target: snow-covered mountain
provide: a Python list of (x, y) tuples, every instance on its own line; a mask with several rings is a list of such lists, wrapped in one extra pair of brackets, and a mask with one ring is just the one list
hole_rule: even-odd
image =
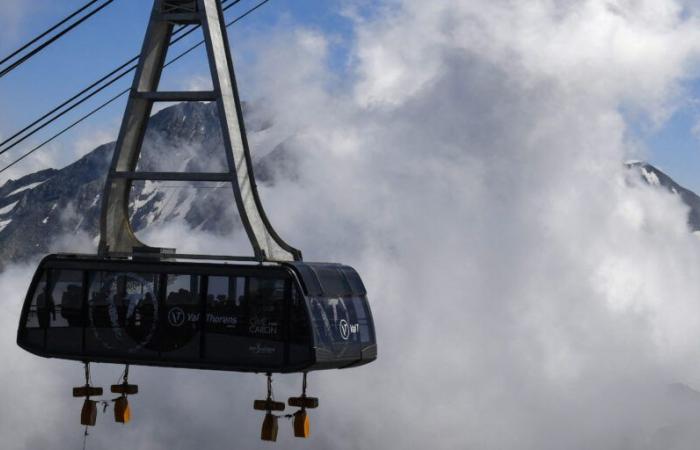
[(689, 190), (681, 186), (670, 177), (657, 168), (645, 162), (633, 162), (626, 164), (629, 168), (638, 170), (643, 180), (649, 184), (661, 187), (676, 195), (679, 195), (684, 203), (689, 207), (688, 220), (688, 225), (692, 232), (700, 231), (700, 196)]
[[(6, 183), (0, 187), (0, 271), (3, 265), (24, 260), (50, 251), (57, 238), (82, 234), (97, 243), (99, 228), (99, 216), (104, 179), (107, 173), (114, 147), (114, 142), (100, 146), (74, 163), (59, 170), (51, 169), (40, 171)], [(151, 118), (137, 170), (154, 171), (215, 171), (224, 170), (225, 159), (220, 128), (215, 104), (190, 102), (174, 105), (159, 112)], [(137, 232), (151, 225), (175, 219), (183, 220), (192, 228), (219, 234), (229, 233), (240, 225), (236, 214), (231, 185), (163, 182), (135, 182), (131, 197), (131, 212), (132, 224)], [(270, 183), (280, 167), (293, 168), (283, 146), (279, 145), (263, 157), (255, 160), (255, 172), (258, 183)], [(244, 111), (249, 134), (263, 133), (271, 125), (249, 113), (245, 104)]]
[[(10, 180), (0, 187), (0, 267), (52, 251), (55, 241), (65, 236), (83, 235), (97, 244), (102, 190), (115, 143), (110, 143), (98, 147), (74, 163), (59, 170), (49, 169), (33, 173), (16, 180)], [(223, 144), (215, 104), (190, 102), (174, 105), (155, 114), (150, 121), (138, 170), (155, 171), (218, 171), (224, 168)], [(168, 182), (136, 182), (131, 197), (131, 218), (134, 229), (138, 232), (152, 225), (179, 219), (191, 227), (216, 234), (227, 234), (241, 226), (235, 211), (232, 191), (228, 185), (198, 185)], [(700, 197), (679, 185), (658, 169), (646, 163), (631, 163), (627, 166), (636, 171), (648, 183), (662, 187), (679, 196), (690, 208), (688, 221), (691, 231), (700, 231)], [(275, 176), (295, 176), (295, 159), (280, 144), (262, 158), (254, 158), (256, 179), (260, 183), (272, 183)], [(258, 117), (244, 105), (248, 132), (252, 137), (269, 129), (271, 123)]]

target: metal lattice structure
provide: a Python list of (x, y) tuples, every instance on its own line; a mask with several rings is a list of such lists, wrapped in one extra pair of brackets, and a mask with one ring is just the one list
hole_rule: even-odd
[[(135, 236), (129, 218), (129, 197), (133, 181), (227, 182), (231, 184), (240, 218), (253, 248), (254, 258), (260, 261), (279, 261), (302, 260), (301, 252), (284, 242), (275, 231), (266, 216), (257, 191), (250, 154), (222, 8), (219, 0), (155, 0), (136, 74), (134, 80), (105, 186), (102, 202), (101, 233), (99, 250), (101, 255), (130, 254), (136, 249), (150, 249)], [(228, 171), (219, 173), (165, 172), (142, 172), (136, 170), (152, 108), (155, 102), (177, 102), (182, 101), (212, 101), (217, 103)], [(167, 51), (175, 25), (202, 25), (213, 86), (212, 91), (157, 91), (165, 61)]]

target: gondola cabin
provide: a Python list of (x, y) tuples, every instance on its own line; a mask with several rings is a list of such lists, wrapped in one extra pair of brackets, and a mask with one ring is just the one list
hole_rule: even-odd
[(250, 372), (286, 373), (358, 366), (376, 360), (377, 348), (372, 317), (363, 283), (354, 269), (345, 265), (295, 262), (251, 265), (243, 264), (105, 259), (96, 256), (50, 255), (42, 261), (33, 279), (23, 307), (18, 334), (18, 346), (39, 356), (81, 361)]

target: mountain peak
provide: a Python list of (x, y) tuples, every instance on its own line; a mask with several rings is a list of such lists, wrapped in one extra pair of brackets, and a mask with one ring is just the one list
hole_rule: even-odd
[[(0, 261), (14, 262), (49, 252), (56, 238), (83, 233), (96, 241), (98, 234), (102, 191), (114, 148), (115, 143), (111, 142), (100, 146), (64, 168), (42, 170), (5, 183), (0, 189)], [(160, 171), (217, 171), (226, 165), (224, 148), (216, 103), (185, 102), (168, 107), (154, 114), (150, 120), (137, 170)], [(172, 183), (134, 182), (130, 198), (130, 210), (132, 225), (137, 232), (152, 225), (178, 219), (187, 223), (190, 227), (214, 233), (225, 234), (240, 226), (231, 189), (227, 186), (201, 190), (195, 185), (181, 184), (174, 188)], [(280, 146), (263, 159), (256, 162), (255, 172), (262, 175), (260, 182), (271, 182), (279, 170), (273, 170), (267, 165), (284, 163), (290, 167), (289, 158), (282, 154), (285, 149)], [(255, 116), (247, 105), (243, 104), (248, 134), (253, 134), (270, 126), (269, 121)]]

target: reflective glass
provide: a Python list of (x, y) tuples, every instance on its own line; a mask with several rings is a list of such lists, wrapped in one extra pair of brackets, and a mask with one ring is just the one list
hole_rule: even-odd
[(80, 327), (84, 326), (82, 314), (83, 280), (83, 272), (79, 271), (55, 270), (51, 270), (50, 275), (51, 290), (50, 303), (53, 305), (52, 310), (50, 327)]
[(50, 313), (48, 308), (46, 290), (46, 273), (43, 273), (36, 285), (26, 318), (26, 328), (44, 328), (48, 327), (50, 317)]
[(88, 317), (87, 348), (88, 352), (104, 353), (110, 355), (140, 355), (152, 357), (157, 348), (155, 336), (158, 327), (159, 311), (158, 293), (159, 289), (159, 278), (157, 274), (141, 273), (123, 273), (97, 272), (92, 275), (89, 288), (88, 301)]
[(160, 349), (166, 358), (184, 358), (193, 359), (199, 357), (200, 339), (200, 325), (202, 306), (199, 301), (200, 297), (200, 277), (187, 275), (167, 275), (167, 282), (164, 314), (166, 318), (160, 330)]
[(350, 295), (352, 292), (348, 283), (345, 278), (336, 267), (328, 266), (330, 267), (320, 267), (316, 269), (320, 279), (326, 297), (336, 297)]
[(25, 327), (19, 336), (20, 341), (22, 344), (34, 349), (43, 350), (45, 341), (45, 329), (49, 326), (51, 314), (47, 300), (46, 283), (47, 279), (45, 271), (35, 286), (26, 315)]
[(53, 352), (78, 354), (82, 352), (84, 322), (83, 317), (83, 271), (50, 270), (48, 277), (50, 294), (47, 298), (50, 312), (50, 322), (46, 338), (46, 350)]

